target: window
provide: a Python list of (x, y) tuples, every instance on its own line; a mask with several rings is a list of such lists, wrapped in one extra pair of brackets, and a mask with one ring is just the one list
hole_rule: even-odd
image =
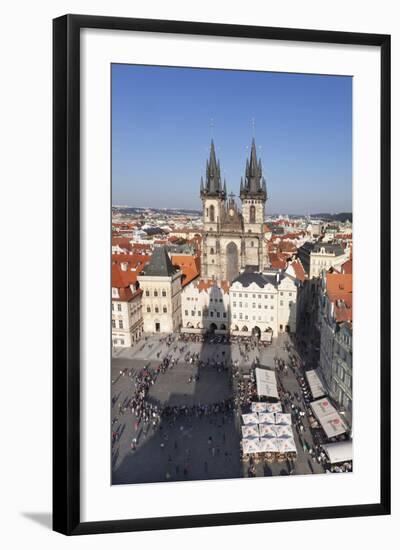
[(156, 289), (154, 292), (154, 297), (158, 297), (158, 292)]
[(253, 294), (252, 297), (255, 298), (256, 298), (256, 294)]
[(289, 297), (293, 296), (292, 295), (291, 291), (290, 293), (289, 291)]
[(159, 313), (159, 308), (157, 307), (155, 307), (155, 313)]
[(261, 304), (258, 304), (258, 309), (261, 309), (262, 305), (261, 307)]
[(250, 208), (250, 214), (249, 219), (250, 223), (255, 223), (256, 219), (256, 210), (254, 205), (251, 205)]
[(188, 316), (188, 310), (185, 310), (185, 316)]
[(148, 313), (151, 312), (151, 309), (148, 305), (147, 310)]
[(114, 303), (112, 303), (112, 311), (114, 311)]
[(274, 309), (274, 305), (272, 305), (271, 304), (270, 309)]
[(236, 297), (236, 293), (233, 293), (233, 297)]
[(214, 205), (211, 205), (209, 209), (209, 216), (210, 222), (214, 222), (215, 218), (215, 209)]
[(243, 318), (243, 316), (241, 312), (239, 315), (239, 319), (242, 320)]
[(198, 316), (201, 316), (201, 312), (199, 309), (198, 314)]
[(116, 328), (116, 322), (113, 318), (112, 320), (112, 327), (115, 328)]
[(217, 314), (217, 318), (220, 318), (220, 312), (217, 312), (216, 316)]
[(245, 320), (248, 320), (248, 315), (245, 315)]
[(214, 255), (214, 248), (211, 248), (210, 250), (210, 254), (213, 255)]
[(254, 247), (254, 241), (251, 241), (251, 247)]
[(145, 294), (146, 296), (150, 296), (150, 294), (149, 290), (146, 290)]
[(236, 307), (236, 302), (233, 302), (233, 307)]
[(163, 313), (167, 313), (167, 307), (165, 306), (163, 306)]
[(223, 318), (226, 318), (227, 316), (225, 312), (223, 314)]
[(120, 311), (122, 310), (121, 305), (119, 302), (117, 305), (117, 310)]
[(239, 306), (241, 309), (242, 305), (242, 302), (239, 302)]
[(211, 310), (210, 315), (210, 317), (213, 317), (213, 313)]
[(280, 292), (280, 296), (283, 296), (283, 292)]
[(236, 314), (235, 315), (234, 313), (233, 318), (236, 319)]
[(262, 297), (263, 296), (259, 294), (258, 297), (258, 299), (261, 299)]
[(280, 306), (283, 306), (284, 302), (281, 300), (280, 302)]
[(119, 328), (122, 329), (123, 327), (123, 321), (121, 320), (119, 320)]
[(268, 309), (268, 305), (266, 305), (265, 304), (264, 309)]
[(252, 303), (252, 308), (255, 309), (256, 308), (256, 304), (254, 303)]
[(270, 319), (272, 321), (274, 321), (274, 317), (272, 315)]
[(242, 297), (242, 293), (239, 293), (239, 297), (241, 298)]

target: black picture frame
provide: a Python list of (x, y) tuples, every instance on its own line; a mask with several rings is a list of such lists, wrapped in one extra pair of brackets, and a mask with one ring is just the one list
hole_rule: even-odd
[[(208, 23), (75, 15), (66, 15), (53, 20), (53, 296), (53, 530), (70, 535), (212, 526), (380, 515), (390, 514), (390, 35), (385, 35)], [(81, 522), (80, 517), (80, 175), (80, 31), (85, 28), (217, 36), (222, 37), (249, 38), (372, 46), (381, 47), (381, 134), (380, 139), (381, 251), (380, 266), (381, 330), (380, 373), (381, 425), (380, 472), (381, 493), (379, 502), (359, 505), (229, 513), (90, 522)]]

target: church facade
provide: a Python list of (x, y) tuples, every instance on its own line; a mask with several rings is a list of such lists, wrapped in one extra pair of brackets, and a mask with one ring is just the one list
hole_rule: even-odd
[(245, 177), (241, 179), (240, 190), (241, 210), (239, 210), (233, 194), (227, 195), (226, 182), (222, 183), (220, 164), (217, 160), (213, 140), (211, 144), (210, 157), (207, 161), (205, 182), (201, 177), (200, 195), (203, 205), (203, 234), (201, 260), (201, 277), (209, 279), (232, 281), (243, 271), (254, 271), (261, 272), (269, 267), (268, 259), (267, 246), (264, 229), (264, 217), (267, 198), (266, 181), (262, 174), (261, 160), (257, 159), (255, 140), (253, 139), (251, 148), (250, 159), (246, 160)]

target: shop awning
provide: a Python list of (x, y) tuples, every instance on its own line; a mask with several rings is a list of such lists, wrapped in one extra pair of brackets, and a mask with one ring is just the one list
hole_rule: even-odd
[(279, 397), (277, 386), (276, 376), (275, 372), (267, 369), (255, 368), (256, 374), (257, 392), (259, 396), (264, 396), (276, 398), (278, 399)]
[(322, 446), (324, 450), (327, 455), (328, 461), (333, 464), (352, 461), (353, 455), (352, 441), (345, 441), (332, 443), (328, 444)]
[(324, 387), (315, 369), (314, 370), (306, 371), (306, 376), (311, 392), (313, 399), (317, 399), (327, 394), (326, 393)]
[(315, 416), (328, 438), (331, 438), (346, 433), (348, 429), (343, 419), (327, 398), (321, 399), (311, 403), (311, 407)]

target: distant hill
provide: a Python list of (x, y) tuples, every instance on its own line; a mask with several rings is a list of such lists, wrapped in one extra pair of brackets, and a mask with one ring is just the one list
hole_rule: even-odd
[(118, 211), (125, 214), (142, 214), (147, 211), (150, 211), (155, 213), (171, 215), (180, 215), (197, 216), (201, 215), (201, 212), (197, 210), (186, 209), (182, 208), (165, 208), (143, 207), (139, 207), (117, 206), (112, 206), (112, 211)]
[(322, 213), (312, 214), (310, 217), (312, 218), (321, 219), (325, 221), (335, 221), (344, 222), (348, 220), (352, 223), (352, 213), (350, 212), (344, 212), (342, 213), (332, 214), (326, 213)]

